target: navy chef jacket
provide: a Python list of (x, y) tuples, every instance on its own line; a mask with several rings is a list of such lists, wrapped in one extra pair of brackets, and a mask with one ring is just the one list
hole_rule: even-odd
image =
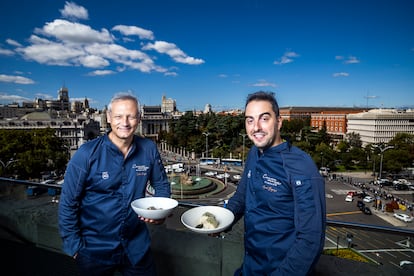
[(157, 147), (151, 140), (137, 136), (135, 136), (130, 150), (125, 159), (121, 152), (109, 139), (107, 133), (105, 135), (83, 144), (76, 152), (68, 164), (64, 179), (59, 209), (59, 227), (63, 242), (63, 250), (72, 257), (76, 253), (84, 255), (99, 262), (109, 264), (119, 263), (123, 256), (127, 255), (132, 264), (137, 264), (150, 247), (150, 237), (145, 222), (141, 221), (130, 205), (133, 200), (144, 197), (146, 192), (147, 182), (156, 190), (154, 196), (170, 197), (170, 186)]
[(229, 200), (227, 207), (235, 214), (236, 220), (244, 215), (245, 231), (245, 254), (242, 269), (244, 275), (305, 275), (311, 272), (320, 255), (324, 245), (326, 216), (324, 180), (310, 156), (287, 142), (270, 148), (261, 153), (254, 145), (248, 154), (243, 175), (235, 195)]

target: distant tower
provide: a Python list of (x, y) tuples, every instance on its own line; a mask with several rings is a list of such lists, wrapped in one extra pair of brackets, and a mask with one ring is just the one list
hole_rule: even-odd
[(64, 101), (69, 102), (68, 90), (67, 88), (63, 86), (63, 87), (58, 90), (58, 100), (60, 101)]
[(106, 104), (103, 110), (102, 109), (101, 124), (101, 128), (105, 129), (106, 131), (110, 129), (109, 125), (107, 121), (107, 112), (108, 110)]
[(176, 110), (176, 101), (170, 98), (168, 100), (164, 94), (162, 97), (161, 112), (164, 113), (174, 113)]
[(70, 107), (69, 101), (68, 90), (67, 88), (63, 86), (63, 87), (58, 90), (58, 102), (60, 102), (61, 107), (60, 105), (61, 110), (65, 110), (69, 111)]
[(83, 106), (84, 110), (89, 109), (89, 102), (87, 98), (86, 96), (83, 102)]
[(204, 112), (202, 113), (208, 114), (206, 113), (211, 113), (212, 111), (212, 109), (210, 104), (206, 104), (204, 110)]

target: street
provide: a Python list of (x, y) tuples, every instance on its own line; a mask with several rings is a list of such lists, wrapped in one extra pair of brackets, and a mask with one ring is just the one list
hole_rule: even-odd
[[(376, 231), (366, 231), (347, 228), (328, 226), (326, 232), (326, 237), (325, 248), (347, 247), (350, 246), (365, 256), (380, 264), (390, 264), (400, 268), (400, 262), (406, 260), (414, 262), (414, 243), (407, 237), (401, 235), (389, 234)], [(345, 197), (348, 191), (357, 190), (355, 186), (345, 181), (340, 180), (336, 181), (330, 181), (326, 180), (326, 187), (327, 219), (336, 221), (351, 222), (360, 224), (395, 227), (414, 230), (414, 224), (402, 222), (393, 217), (392, 213), (388, 213), (378, 210), (373, 207), (374, 203), (365, 203), (372, 211), (372, 215), (367, 215), (361, 212), (357, 206), (357, 201), (362, 199), (355, 198), (353, 202), (346, 202)]]

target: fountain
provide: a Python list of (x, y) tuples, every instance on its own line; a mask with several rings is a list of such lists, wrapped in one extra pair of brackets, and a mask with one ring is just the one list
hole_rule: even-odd
[(173, 198), (190, 199), (205, 198), (213, 194), (221, 192), (225, 187), (221, 181), (211, 178), (196, 176), (192, 176), (187, 173), (182, 173), (176, 176), (174, 173), (169, 176), (171, 187), (171, 193)]

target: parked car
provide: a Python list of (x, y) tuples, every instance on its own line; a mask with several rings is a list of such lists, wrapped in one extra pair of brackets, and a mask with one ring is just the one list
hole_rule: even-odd
[(405, 184), (395, 184), (394, 187), (395, 190), (408, 190), (409, 188), (409, 186)]
[(400, 178), (401, 179), (397, 179), (393, 181), (393, 185), (400, 184), (410, 185), (411, 184), (408, 180)]
[(393, 184), (393, 182), (387, 179), (379, 179), (375, 181), (374, 184), (377, 185), (388, 186), (392, 186)]
[(405, 222), (411, 222), (413, 221), (413, 217), (412, 217), (409, 215), (402, 213), (394, 213), (394, 217)]
[(374, 200), (374, 198), (370, 196), (365, 196), (363, 199), (364, 202), (369, 203), (373, 202)]

